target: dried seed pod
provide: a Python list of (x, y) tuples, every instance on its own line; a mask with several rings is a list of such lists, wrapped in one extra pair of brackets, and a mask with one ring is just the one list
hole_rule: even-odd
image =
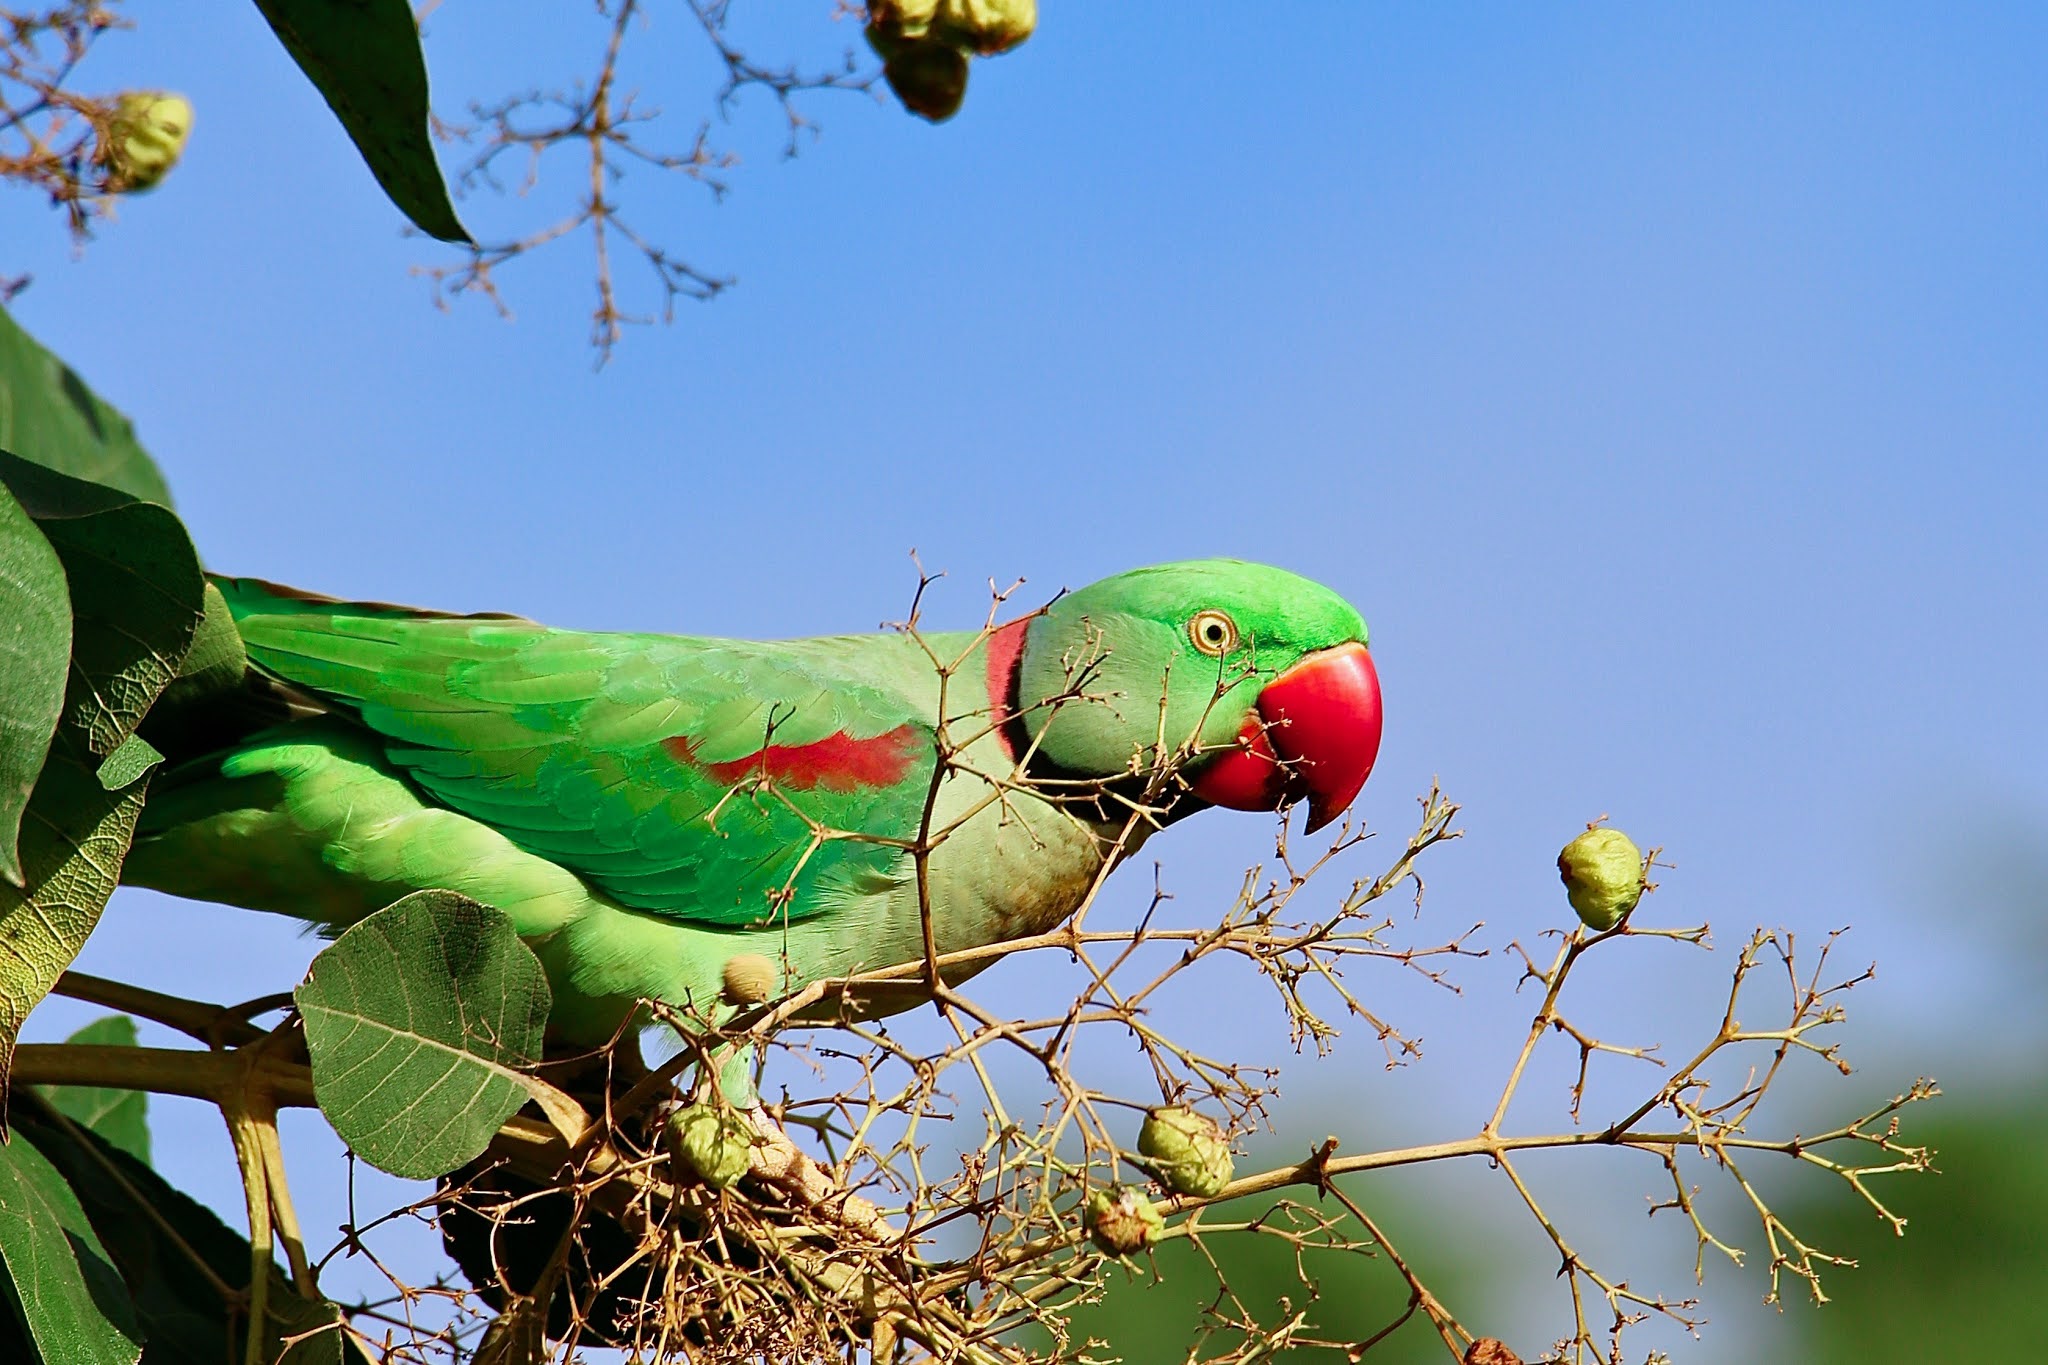
[(1163, 1217), (1142, 1192), (1132, 1187), (1117, 1185), (1091, 1192), (1084, 1210), (1084, 1224), (1094, 1244), (1107, 1254), (1128, 1257), (1150, 1246), (1163, 1228)]
[(163, 91), (128, 91), (118, 96), (99, 151), (99, 158), (107, 170), (108, 189), (121, 193), (151, 189), (159, 183), (180, 158), (193, 122), (194, 110), (184, 96)]
[(763, 1003), (775, 995), (778, 974), (774, 962), (764, 955), (748, 953), (734, 955), (724, 963), (722, 971), (723, 996), (726, 1002), (738, 1008)]
[(706, 1185), (714, 1189), (726, 1189), (746, 1174), (751, 1164), (752, 1134), (748, 1126), (733, 1112), (708, 1104), (692, 1104), (676, 1112), (670, 1119), (667, 1130), (672, 1156)]
[(1503, 1342), (1494, 1338), (1480, 1338), (1471, 1343), (1463, 1358), (1463, 1365), (1523, 1365), (1522, 1359)]
[(1164, 1106), (1149, 1111), (1139, 1132), (1138, 1149), (1167, 1188), (1178, 1194), (1208, 1197), (1219, 1193), (1231, 1180), (1234, 1168), (1228, 1140), (1215, 1122), (1201, 1113), (1181, 1106)]
[(1619, 830), (1601, 826), (1591, 828), (1567, 844), (1558, 855), (1558, 867), (1570, 903), (1584, 923), (1598, 932), (1610, 929), (1639, 902), (1644, 886), (1643, 858), (1637, 846)]

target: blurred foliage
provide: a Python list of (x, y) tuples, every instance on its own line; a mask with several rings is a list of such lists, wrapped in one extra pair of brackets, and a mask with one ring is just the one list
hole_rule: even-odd
[[(147, 1092), (133, 1089), (89, 1086), (52, 1086), (43, 1088), (44, 1096), (60, 1114), (146, 1165), (151, 1159)], [(126, 1015), (110, 1015), (91, 1022), (64, 1039), (67, 1044), (91, 1046), (137, 1046), (136, 1023)]]
[(2041, 1134), (2048, 1129), (2048, 1085), (2035, 1078), (2023, 1095), (2002, 1101), (1986, 1086), (1957, 1085), (1953, 1098), (1923, 1110), (1915, 1130), (1937, 1150), (1938, 1178), (1903, 1183), (1893, 1192), (1894, 1209), (1910, 1221), (1907, 1237), (1893, 1238), (1864, 1208), (1815, 1189), (1788, 1211), (1819, 1243), (1857, 1258), (1859, 1268), (1828, 1277), (1829, 1303), (1818, 1308), (1800, 1303), (1788, 1310), (1803, 1335), (1800, 1351), (1784, 1358), (1818, 1362), (1932, 1361), (2018, 1361), (2038, 1358), (2048, 1334), (2048, 1165), (2041, 1155)]
[(1910, 1220), (1905, 1238), (1894, 1238), (1855, 1207), (1807, 1190), (1790, 1213), (1826, 1245), (1859, 1261), (1858, 1268), (1829, 1277), (1830, 1304), (1788, 1309), (1802, 1346), (1785, 1361), (2032, 1360), (2048, 1332), (2048, 1167), (2040, 1148), (2048, 1122), (2048, 1069), (2037, 1060), (2048, 1045), (2048, 1011), (2039, 988), (2041, 951), (2048, 941), (2048, 827), (2022, 801), (1987, 801), (1976, 792), (1965, 816), (1938, 802), (1919, 818), (1936, 836), (1915, 848), (1909, 908), (1952, 931), (1972, 964), (1968, 997), (1919, 1002), (1942, 1017), (1940, 1041), (1959, 1064), (1944, 1069), (1946, 1098), (1917, 1115), (1916, 1135), (1934, 1148), (1937, 1176), (1896, 1189), (1895, 1210)]
[[(1811, 1241), (1859, 1262), (1825, 1278), (1830, 1302), (1819, 1306), (1787, 1293), (1784, 1323), (1766, 1321), (1756, 1342), (1768, 1360), (1820, 1364), (2032, 1360), (2048, 1336), (2048, 1162), (2042, 1158), (2040, 1134), (2048, 1130), (2048, 1084), (2035, 1079), (2020, 1096), (2001, 1100), (1989, 1084), (1964, 1084), (1920, 1114), (1915, 1131), (1938, 1150), (1939, 1177), (1897, 1185), (1890, 1202), (1910, 1223), (1908, 1236), (1897, 1238), (1863, 1204), (1841, 1198), (1829, 1185), (1800, 1181), (1782, 1211)], [(1109, 1276), (1099, 1300), (1072, 1313), (1075, 1347), (1091, 1336), (1108, 1344), (1093, 1354), (1120, 1356), (1131, 1365), (1181, 1365), (1204, 1325), (1215, 1329), (1233, 1308), (1204, 1256), (1182, 1240)], [(1306, 1311), (1312, 1337), (1335, 1341), (1360, 1341), (1393, 1320), (1405, 1305), (1405, 1285), (1384, 1259), (1344, 1253), (1311, 1253), (1305, 1263), (1321, 1290), (1312, 1301), (1303, 1289), (1293, 1248), (1278, 1238), (1229, 1237), (1212, 1243), (1223, 1280), (1244, 1306), (1269, 1322), (1282, 1302)], [(1369, 1210), (1457, 1312), (1478, 1328), (1495, 1328), (1483, 1311), (1509, 1269), (1456, 1235), (1461, 1221), (1402, 1197), (1400, 1187), (1388, 1183), (1363, 1190)], [(1362, 1359), (1394, 1365), (1449, 1359), (1420, 1314)], [(1271, 1201), (1253, 1198), (1221, 1206), (1207, 1215), (1220, 1222), (1255, 1218)], [(1303, 1361), (1342, 1359), (1338, 1349), (1303, 1347), (1295, 1355)]]
[(4, 311), (0, 309), (0, 448), (71, 476), (130, 494), (134, 499), (171, 506), (171, 498), (164, 477), (139, 444), (131, 420), (95, 393), (71, 367), (42, 346)]
[[(1105, 1344), (1086, 1353), (1094, 1358), (1119, 1357), (1129, 1365), (1178, 1365), (1240, 1345), (1245, 1335), (1230, 1328), (1232, 1318), (1270, 1324), (1293, 1312), (1303, 1314), (1300, 1343), (1288, 1354), (1304, 1362), (1343, 1360), (1347, 1347), (1374, 1337), (1401, 1316), (1408, 1304), (1408, 1287), (1385, 1256), (1362, 1251), (1300, 1249), (1284, 1237), (1234, 1234), (1212, 1236), (1200, 1250), (1185, 1239), (1170, 1240), (1145, 1257), (1108, 1269), (1100, 1297), (1071, 1311), (1069, 1350), (1078, 1350), (1091, 1338)], [(1426, 1205), (1391, 1181), (1345, 1185), (1444, 1301), (1481, 1331), (1488, 1327), (1483, 1286), (1500, 1271), (1487, 1251), (1457, 1235), (1461, 1222), (1441, 1200)], [(1450, 1358), (1425, 1315), (1418, 1312), (1360, 1359), (1383, 1365), (1437, 1364)], [(1276, 1204), (1273, 1195), (1228, 1201), (1203, 1212), (1207, 1224), (1238, 1224), (1259, 1219)], [(1341, 1239), (1369, 1240), (1356, 1221), (1345, 1216), (1331, 1229)], [(1277, 1164), (1287, 1155), (1276, 1149), (1251, 1158), (1251, 1165)], [(1050, 1344), (1050, 1333), (1039, 1332), (1033, 1344)]]

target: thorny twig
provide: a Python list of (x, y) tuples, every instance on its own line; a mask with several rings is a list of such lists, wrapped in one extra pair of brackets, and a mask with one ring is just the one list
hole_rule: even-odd
[[(481, 293), (505, 316), (511, 314), (495, 272), (546, 245), (588, 230), (593, 250), (597, 296), (590, 335), (602, 366), (630, 324), (672, 321), (678, 299), (713, 299), (733, 283), (731, 277), (703, 270), (654, 240), (623, 215), (617, 187), (633, 169), (680, 173), (722, 199), (738, 156), (714, 143), (711, 119), (702, 120), (681, 150), (656, 150), (642, 136), (662, 114), (622, 82), (621, 69), (628, 42), (648, 18), (642, 0), (605, 0), (597, 9), (607, 26), (595, 73), (565, 90), (530, 91), (493, 102), (473, 102), (466, 122), (435, 121), (438, 135), (476, 148), (454, 177), (458, 191), (508, 189), (500, 168), (517, 162), (516, 190), (523, 198), (539, 184), (544, 164), (557, 149), (572, 152), (580, 163), (582, 183), (571, 209), (553, 222), (520, 235), (476, 244), (455, 264), (418, 268), (434, 285), (441, 305), (464, 293)], [(839, 66), (818, 70), (762, 64), (731, 38), (725, 0), (689, 0), (689, 11), (713, 49), (723, 74), (712, 103), (722, 119), (745, 89), (764, 89), (777, 101), (787, 126), (786, 155), (796, 155), (801, 134), (816, 130), (798, 103), (806, 93), (827, 90), (867, 91), (877, 74), (861, 69), (850, 49)], [(623, 304), (613, 256), (621, 245), (646, 265), (658, 301), (654, 312), (634, 311)]]
[[(540, 1226), (552, 1251), (537, 1278), (496, 1275), (491, 1351), (513, 1337), (562, 1361), (580, 1345), (627, 1343), (642, 1361), (841, 1360), (858, 1351), (982, 1362), (1076, 1359), (1087, 1347), (1068, 1340), (1065, 1306), (1103, 1291), (1107, 1259), (1091, 1247), (1077, 1211), (1091, 1188), (1149, 1174), (1125, 1149), (1138, 1110), (1163, 1101), (1203, 1108), (1241, 1139), (1266, 1121), (1275, 1093), (1272, 1073), (1175, 1042), (1153, 1016), (1155, 1004), (1180, 987), (1212, 991), (1233, 960), (1269, 982), (1296, 1048), (1330, 1049), (1343, 1017), (1364, 1021), (1397, 1063), (1419, 1050), (1368, 1004), (1360, 967), (1393, 966), (1447, 987), (1446, 967), (1472, 954), (1472, 928), (1428, 947), (1397, 941), (1385, 898), (1411, 881), (1421, 910), (1420, 859), (1456, 836), (1456, 806), (1432, 789), (1413, 830), (1379, 871), (1326, 896), (1323, 885), (1368, 843), (1365, 830), (1347, 826), (1314, 856), (1299, 856), (1283, 824), (1270, 868), (1251, 869), (1222, 908), (1178, 925), (1163, 922), (1172, 898), (1160, 888), (1129, 929), (1095, 922), (1095, 892), (1068, 923), (994, 948), (944, 951), (930, 929), (929, 877), (921, 875), (925, 956), (731, 1012), (668, 1011), (687, 1044), (672, 1063), (606, 1088), (595, 1122), (558, 1095), (552, 1126), (519, 1117), (502, 1129), (485, 1164), (384, 1220), (351, 1220), (334, 1252), (290, 1261), (302, 1290), (337, 1253), (375, 1258), (365, 1237), (383, 1222), (466, 1211), (501, 1233)], [(1651, 1314), (1693, 1330), (1698, 1304), (1648, 1291), (1587, 1261), (1519, 1162), (1530, 1151), (1617, 1149), (1653, 1157), (1672, 1197), (1652, 1207), (1684, 1213), (1699, 1247), (1741, 1261), (1742, 1252), (1709, 1228), (1679, 1162), (1685, 1152), (1723, 1170), (1759, 1219), (1774, 1299), (1787, 1272), (1820, 1295), (1820, 1268), (1847, 1262), (1802, 1240), (1769, 1205), (1746, 1168), (1773, 1157), (1838, 1178), (1897, 1230), (1903, 1226), (1871, 1186), (1875, 1176), (1926, 1169), (1929, 1153), (1899, 1139), (1898, 1111), (1937, 1092), (1923, 1080), (1872, 1112), (1816, 1134), (1756, 1132), (1761, 1102), (1796, 1054), (1847, 1070), (1828, 1031), (1842, 1019), (1841, 996), (1869, 975), (1828, 976), (1834, 934), (1802, 971), (1791, 934), (1758, 931), (1739, 952), (1715, 1031), (1641, 1099), (1602, 1125), (1579, 1124), (1587, 1067), (1596, 1055), (1661, 1063), (1648, 1046), (1605, 1042), (1566, 1017), (1567, 985), (1584, 957), (1644, 938), (1705, 947), (1706, 929), (1637, 927), (1634, 914), (1603, 934), (1573, 928), (1546, 967), (1515, 946), (1542, 995), (1489, 1116), (1476, 1132), (1418, 1145), (1343, 1153), (1332, 1138), (1299, 1161), (1240, 1176), (1211, 1198), (1160, 1195), (1165, 1238), (1195, 1253), (1177, 1272), (1213, 1276), (1202, 1358), (1237, 1365), (1298, 1345), (1333, 1344), (1359, 1359), (1417, 1316), (1454, 1356), (1476, 1336), (1370, 1214), (1361, 1181), (1368, 1173), (1474, 1157), (1493, 1167), (1556, 1251), (1573, 1324), (1550, 1358), (1620, 1361), (1622, 1334)], [(235, 1123), (252, 1202), (292, 1228), (265, 1112), (314, 1098), (304, 1064), (242, 1020), (275, 1000), (227, 1011), (79, 977), (71, 993), (130, 1006), (209, 1041), (214, 1051), (28, 1045), (18, 1049), (16, 1080), (139, 1087), (214, 1099)], [(750, 1179), (719, 1193), (676, 1176), (655, 1135), (661, 1100), (690, 1072), (749, 1048), (782, 1095), (754, 1116), (759, 1142)], [(952, 704), (945, 684), (935, 730), (941, 761), (916, 838), (895, 843), (923, 869), (969, 817), (994, 808), (1008, 821), (1045, 793), (1029, 774), (1033, 753), (992, 764), (985, 740), (1002, 718)], [(351, 1306), (388, 1361), (460, 1360), (487, 1329), (478, 1297), (445, 1280), (415, 1287), (386, 1266), (393, 1296)], [(1170, 813), (1197, 745), (1162, 733), (1121, 780), (1058, 794), (1073, 810), (1112, 811), (1110, 849), (1130, 848)], [(1315, 1331), (1317, 1256), (1382, 1259), (1406, 1289), (1403, 1309), (1362, 1341), (1328, 1342)], [(1238, 1237), (1278, 1238), (1293, 1248), (1303, 1292), (1277, 1309), (1255, 1308), (1233, 1294), (1211, 1246)], [(1579, 1053), (1567, 1129), (1515, 1133), (1507, 1124), (1537, 1048), (1560, 1035)], [(1012, 1018), (964, 992), (964, 979), (1001, 956), (1040, 963), (1039, 982), (1074, 974), (1066, 1005)], [(946, 683), (974, 665), (1008, 593), (996, 593), (986, 627), (974, 637), (926, 636), (915, 609), (906, 627)], [(930, 1000), (937, 1034), (848, 1013), (846, 1003), (883, 991), (913, 991)], [(1116, 701), (1100, 691), (1099, 657), (1077, 657), (1031, 748), (1067, 709)], [(1143, 1060), (1155, 1093), (1121, 1094), (1094, 1080), (1104, 1057), (1128, 1050)], [(737, 783), (730, 799), (803, 807), (803, 796), (756, 775)], [(1760, 1066), (1726, 1094), (1710, 1076), (1722, 1058), (1761, 1047)], [(1761, 1027), (1740, 1018), (1766, 977), (1780, 984), (1775, 1011)], [(1019, 1343), (1027, 1323), (1050, 1334), (1050, 1355)], [(813, 845), (854, 835), (811, 822)], [(948, 782), (982, 795), (941, 807)], [(618, 1229), (608, 1262), (593, 1230)], [(567, 1323), (548, 1324), (550, 1293)]]
[[(687, 15), (711, 50), (718, 75), (709, 95), (710, 112), (678, 146), (660, 147), (646, 137), (663, 115), (624, 81), (622, 69), (630, 40), (647, 29), (650, 8), (641, 0), (599, 0), (597, 15), (604, 25), (593, 70), (566, 86), (471, 102), (464, 120), (433, 118), (434, 134), (472, 149), (453, 177), (457, 192), (514, 190), (523, 199), (540, 184), (544, 165), (560, 150), (576, 159), (579, 186), (569, 210), (537, 228), (464, 246), (458, 262), (418, 267), (441, 306), (466, 293), (481, 294), (507, 317), (511, 312), (497, 280), (499, 270), (554, 242), (588, 232), (597, 294), (590, 336), (602, 366), (629, 325), (673, 320), (678, 300), (714, 298), (734, 282), (730, 276), (692, 264), (624, 213), (620, 186), (633, 170), (678, 173), (722, 199), (740, 158), (713, 136), (748, 90), (764, 90), (782, 114), (784, 156), (794, 156), (819, 129), (806, 110), (804, 96), (823, 91), (868, 92), (880, 75), (850, 44), (836, 63), (812, 67), (763, 60), (733, 38), (726, 0), (687, 0)], [(111, 214), (120, 182), (101, 151), (118, 96), (88, 96), (72, 88), (79, 65), (102, 33), (131, 26), (119, 13), (120, 0), (69, 0), (34, 10), (0, 9), (0, 180), (41, 191), (63, 212), (74, 240), (88, 240), (94, 220)], [(631, 291), (616, 270), (619, 253), (640, 259), (652, 289), (652, 305), (639, 308), (622, 301)], [(29, 283), (27, 277), (0, 277), (0, 305)], [(860, 11), (838, 3), (827, 18), (854, 18)]]
[[(118, 186), (100, 151), (118, 96), (87, 96), (68, 87), (77, 68), (103, 33), (129, 25), (117, 12), (119, 0), (69, 0), (34, 10), (0, 9), (0, 185), (13, 183), (44, 193), (63, 213), (75, 243), (88, 239), (94, 219), (111, 213), (111, 192)], [(29, 281), (0, 277), (0, 303), (5, 303)]]

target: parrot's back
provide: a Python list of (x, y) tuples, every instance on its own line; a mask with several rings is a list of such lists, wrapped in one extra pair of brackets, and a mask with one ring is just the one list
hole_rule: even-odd
[(1099, 831), (1022, 791), (992, 800), (1009, 767), (979, 658), (948, 679), (947, 707), (977, 739), (948, 781), (934, 783), (940, 686), (931, 653), (972, 655), (976, 637), (882, 635), (767, 642), (553, 630), (516, 617), (449, 615), (317, 598), (251, 579), (218, 579), (264, 700), (259, 727), (161, 777), (125, 877), (154, 888), (343, 926), (414, 890), (446, 886), (504, 910), (599, 1029), (635, 996), (707, 998), (725, 960), (740, 951), (770, 955), (793, 981), (869, 970), (922, 956), (922, 918), (910, 847), (928, 830), (949, 831), (931, 855), (932, 921), (943, 952), (1049, 928), (1074, 910), (1101, 869), (1106, 847)]

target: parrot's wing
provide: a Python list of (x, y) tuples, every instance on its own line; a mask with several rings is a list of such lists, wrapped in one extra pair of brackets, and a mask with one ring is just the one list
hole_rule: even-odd
[(831, 892), (871, 890), (900, 876), (903, 842), (916, 835), (936, 758), (931, 716), (901, 688), (862, 679), (900, 641), (870, 637), (763, 643), (551, 630), (517, 618), (444, 616), (381, 605), (332, 602), (247, 579), (220, 580), (254, 662), (268, 674), (354, 716), (384, 740), (387, 756), (434, 800), (497, 829), (523, 848), (572, 870), (624, 905), (690, 920), (737, 926), (811, 915), (831, 904)]

